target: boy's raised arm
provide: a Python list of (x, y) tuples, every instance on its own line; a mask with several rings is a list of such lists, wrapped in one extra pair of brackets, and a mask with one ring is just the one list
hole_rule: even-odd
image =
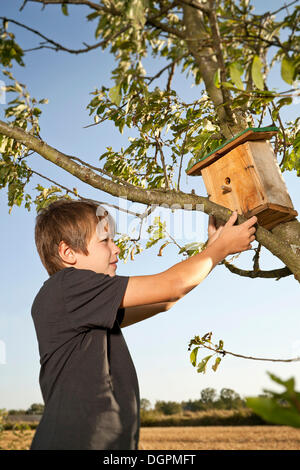
[(251, 248), (250, 244), (255, 238), (254, 234), (256, 230), (253, 226), (258, 220), (255, 216), (251, 218), (242, 224), (234, 226), (237, 218), (237, 214), (235, 211), (219, 233), (218, 238), (202, 252), (173, 266), (167, 270), (154, 275), (138, 276), (134, 276), (130, 277), (125, 293), (120, 306), (124, 308), (134, 306), (164, 302), (173, 302), (180, 299), (205, 279), (214, 267), (228, 255), (247, 250)]

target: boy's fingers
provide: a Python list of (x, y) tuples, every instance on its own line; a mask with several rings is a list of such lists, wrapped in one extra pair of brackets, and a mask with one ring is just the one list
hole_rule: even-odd
[(256, 216), (252, 216), (250, 219), (243, 223), (247, 226), (250, 227), (256, 223), (258, 219), (257, 218)]
[(208, 233), (209, 235), (213, 235), (215, 233), (216, 229), (215, 221), (215, 217), (211, 215), (209, 215)]
[(215, 225), (215, 221), (216, 223), (215, 218), (213, 215), (209, 215), (209, 225)]
[(229, 224), (229, 226), (234, 225), (234, 224), (237, 219), (237, 211), (234, 211), (231, 216), (226, 223), (227, 227)]

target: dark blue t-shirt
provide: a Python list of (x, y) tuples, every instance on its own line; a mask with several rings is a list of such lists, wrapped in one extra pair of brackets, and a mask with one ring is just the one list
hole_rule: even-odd
[(31, 446), (31, 450), (44, 449), (98, 450), (102, 449), (115, 450), (138, 449), (140, 422), (140, 404), (139, 389), (136, 371), (120, 327), (124, 314), (124, 309), (119, 308), (129, 280), (127, 276), (111, 276), (89, 270), (72, 268), (63, 269), (53, 275), (45, 282), (34, 300), (31, 312), (37, 334), (40, 356), (40, 386), (45, 405), (44, 412)]

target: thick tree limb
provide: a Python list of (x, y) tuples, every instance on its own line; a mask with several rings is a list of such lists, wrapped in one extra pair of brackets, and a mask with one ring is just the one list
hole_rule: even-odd
[[(226, 70), (224, 58), (223, 53), (222, 40), (218, 24), (217, 17), (215, 9), (215, 0), (209, 0), (209, 9), (208, 16), (211, 29), (213, 44), (213, 48), (215, 52), (217, 59), (218, 63), (218, 67), (220, 70), (220, 76), (221, 82), (226, 82)], [(223, 103), (230, 103), (231, 101), (230, 91), (223, 86), (220, 87), (223, 95)], [(224, 109), (227, 115), (232, 122), (234, 118), (231, 108), (229, 104), (224, 104)]]
[[(207, 214), (211, 214), (226, 222), (231, 214), (231, 211), (208, 200), (208, 198), (173, 190), (155, 189), (144, 189), (137, 187), (131, 187), (113, 182), (95, 173), (92, 169), (82, 166), (77, 163), (69, 156), (52, 147), (43, 141), (19, 128), (0, 121), (0, 133), (16, 140), (26, 146), (29, 150), (33, 150), (47, 160), (62, 168), (77, 178), (95, 188), (103, 191), (112, 195), (128, 199), (132, 201), (148, 205), (155, 204), (171, 208), (175, 203), (177, 208), (195, 210), (199, 209)], [(300, 258), (285, 240), (278, 238), (269, 231), (259, 226), (256, 232), (256, 240), (264, 246), (282, 261), (291, 271), (294, 275), (296, 279), (300, 282)], [(241, 223), (248, 219), (238, 215), (238, 222)]]
[[(234, 114), (229, 108), (224, 100), (223, 90), (215, 86), (214, 78), (219, 66), (217, 56), (221, 61), (220, 51), (216, 50), (214, 44), (210, 45), (212, 37), (207, 31), (205, 26), (202, 12), (185, 4), (183, 7), (183, 21), (189, 37), (185, 38), (189, 50), (195, 59), (204, 82), (206, 90), (215, 107), (219, 125), (222, 133), (227, 139), (244, 130), (248, 126), (245, 117), (240, 115), (236, 109)], [(226, 91), (226, 97), (230, 97), (230, 93)], [(203, 5), (199, 1), (198, 5)], [(215, 24), (215, 21), (211, 22)], [(207, 41), (205, 46), (205, 40)]]

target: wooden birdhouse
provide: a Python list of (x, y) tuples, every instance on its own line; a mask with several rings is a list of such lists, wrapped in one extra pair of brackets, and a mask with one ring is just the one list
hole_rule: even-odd
[(227, 141), (223, 145), (204, 157), (197, 161), (192, 161), (186, 171), (187, 175), (202, 175), (210, 201), (236, 211), (248, 218), (254, 215), (258, 218), (258, 224), (269, 230), (281, 223), (294, 219), (298, 214), (294, 209), (272, 147), (269, 140), (279, 130), (275, 127), (266, 127), (264, 128), (249, 128)]

